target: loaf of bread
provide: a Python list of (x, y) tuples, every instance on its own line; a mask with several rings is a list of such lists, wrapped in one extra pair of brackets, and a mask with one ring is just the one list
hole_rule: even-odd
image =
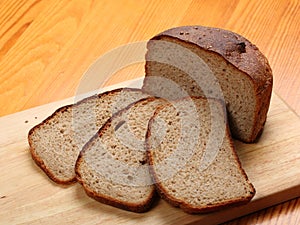
[(84, 99), (72, 105), (68, 105), (58, 109), (50, 116), (41, 123), (31, 129), (28, 135), (28, 140), (32, 157), (39, 167), (54, 181), (61, 184), (69, 184), (76, 181), (75, 168), (75, 163), (80, 151), (84, 145), (114, 113), (126, 107), (131, 103), (139, 100), (148, 96), (139, 89), (133, 89), (125, 88), (110, 91)]
[(255, 194), (255, 190), (253, 186), (249, 181), (246, 174), (242, 168), (236, 153), (230, 134), (227, 122), (225, 105), (219, 100), (200, 98), (202, 97), (192, 97), (194, 104), (190, 102), (188, 98), (176, 101), (175, 104), (167, 104), (160, 106), (151, 119), (148, 128), (146, 144), (148, 161), (150, 165), (150, 173), (156, 186), (157, 190), (161, 197), (174, 206), (182, 208), (186, 213), (198, 213), (214, 211), (225, 207), (249, 202)]
[(245, 38), (233, 32), (216, 28), (212, 28), (199, 26), (185, 26), (183, 27), (178, 27), (167, 30), (157, 35), (150, 40), (147, 45), (146, 63), (145, 68), (146, 75), (143, 86), (143, 89), (152, 95), (168, 98), (178, 98), (182, 97), (182, 92), (190, 96), (201, 96), (225, 99), (229, 120), (232, 136), (245, 142), (253, 142), (257, 140), (263, 129), (266, 119), (270, 101), (272, 88), (272, 71), (266, 58), (255, 45), (251, 43)]
[(87, 195), (103, 203), (134, 212), (144, 212), (149, 210), (155, 198), (155, 188), (153, 184), (149, 173), (148, 164), (146, 160), (145, 137), (148, 126), (148, 122), (151, 117), (158, 106), (165, 103), (163, 100), (155, 98), (147, 98), (132, 104), (109, 119), (93, 138), (86, 144), (80, 154), (76, 164), (76, 170), (77, 178), (86, 191)]

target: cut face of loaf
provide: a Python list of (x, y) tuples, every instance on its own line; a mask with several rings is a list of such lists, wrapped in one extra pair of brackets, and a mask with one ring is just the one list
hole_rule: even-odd
[[(150, 120), (147, 135), (147, 155), (150, 166), (150, 171), (158, 191), (161, 197), (174, 206), (182, 208), (185, 212), (192, 213), (197, 213), (208, 212), (220, 209), (224, 207), (249, 202), (254, 195), (255, 189), (249, 181), (237, 157), (230, 135), (226, 119), (225, 106), (218, 100), (198, 98), (193, 98), (194, 105), (189, 103), (187, 99), (177, 101), (174, 105), (169, 104), (161, 107), (155, 112), (154, 117)], [(195, 110), (198, 117), (191, 116)]]
[(266, 119), (269, 106), (272, 88), (272, 72), (267, 60), (259, 50), (245, 38), (232, 32), (220, 29), (197, 26), (187, 26), (174, 28), (163, 32), (154, 37), (148, 42), (145, 67), (146, 75), (144, 82), (143, 89), (152, 95), (174, 99), (182, 97), (184, 95), (182, 91), (191, 96), (201, 96), (225, 99), (227, 107), (231, 132), (235, 138), (239, 139), (245, 142), (254, 142), (261, 134)]
[(87, 194), (91, 197), (101, 202), (123, 209), (135, 212), (142, 212), (146, 211), (150, 208), (155, 196), (155, 189), (149, 174), (148, 165), (146, 160), (145, 137), (149, 120), (158, 106), (164, 103), (164, 101), (156, 98), (148, 98), (134, 103), (125, 109), (114, 115), (83, 148), (77, 161), (76, 166), (77, 179), (83, 186)]
[(53, 181), (62, 184), (69, 184), (76, 181), (75, 168), (75, 163), (80, 151), (84, 145), (98, 130), (113, 114), (129, 105), (131, 103), (149, 96), (137, 89), (126, 89), (119, 89), (107, 92), (87, 98), (73, 105), (65, 106), (57, 110), (49, 117), (29, 131), (28, 140), (32, 157), (35, 161)]

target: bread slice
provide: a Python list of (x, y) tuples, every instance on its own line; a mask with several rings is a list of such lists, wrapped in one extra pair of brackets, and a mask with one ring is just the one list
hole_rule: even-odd
[(132, 104), (112, 117), (84, 147), (80, 154), (76, 163), (76, 172), (78, 181), (83, 185), (87, 195), (103, 203), (134, 212), (145, 212), (150, 208), (155, 198), (155, 188), (150, 177), (148, 166), (146, 161), (145, 138), (149, 120), (158, 106), (165, 103), (163, 100), (155, 98), (147, 98)]
[(249, 202), (255, 194), (255, 190), (253, 186), (249, 181), (246, 174), (242, 168), (236, 153), (228, 128), (226, 117), (225, 105), (218, 100), (210, 99), (209, 100), (199, 97), (193, 97), (194, 104), (188, 99), (178, 100), (175, 105), (170, 104), (162, 106), (156, 111), (154, 117), (150, 119), (147, 135), (147, 155), (150, 166), (150, 170), (158, 192), (162, 198), (174, 206), (182, 208), (186, 213), (198, 213), (214, 211), (231, 205), (243, 204)]
[(129, 105), (131, 103), (149, 96), (138, 89), (134, 89), (125, 88), (118, 89), (89, 97), (78, 102), (72, 105), (63, 106), (57, 110), (50, 116), (29, 131), (28, 140), (32, 157), (39, 167), (54, 181), (61, 184), (69, 184), (76, 181), (75, 168), (75, 163), (80, 151), (84, 145), (99, 129), (113, 114)]
[(266, 57), (260, 52), (258, 48), (243, 37), (233, 32), (216, 28), (212, 28), (200, 26), (185, 26), (183, 27), (178, 27), (167, 30), (157, 35), (150, 40), (147, 45), (146, 63), (145, 67), (146, 75), (144, 82), (143, 89), (153, 95), (162, 97), (179, 98), (180, 88), (190, 96), (201, 96), (219, 98), (224, 98), (227, 106), (230, 126), (232, 135), (236, 138), (246, 142), (255, 142), (260, 135), (263, 129), (266, 119), (269, 106), (272, 88), (272, 72)]

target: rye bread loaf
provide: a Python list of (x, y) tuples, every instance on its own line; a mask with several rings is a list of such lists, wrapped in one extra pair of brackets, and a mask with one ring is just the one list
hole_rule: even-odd
[(193, 97), (194, 104), (191, 104), (188, 99), (178, 100), (175, 105), (170, 104), (166, 104), (158, 108), (154, 115), (149, 122), (146, 144), (148, 161), (150, 165), (150, 173), (156, 186), (157, 190), (161, 197), (174, 206), (182, 208), (186, 213), (198, 213), (214, 211), (225, 207), (249, 202), (255, 193), (255, 189), (248, 179), (246, 174), (242, 168), (233, 144), (227, 122), (225, 105), (221, 101), (212, 99), (206, 99), (199, 97)]
[(86, 191), (87, 195), (103, 203), (134, 212), (145, 212), (150, 208), (155, 197), (155, 188), (152, 182), (146, 160), (145, 137), (148, 126), (148, 122), (157, 107), (165, 102), (163, 100), (155, 98), (147, 98), (132, 104), (109, 119), (93, 138), (86, 144), (80, 154), (76, 163), (76, 172), (78, 180)]
[(149, 96), (138, 89), (121, 88), (89, 97), (71, 105), (64, 106), (58, 109), (50, 116), (29, 131), (28, 140), (32, 157), (39, 167), (54, 181), (61, 184), (69, 184), (76, 181), (75, 168), (75, 164), (80, 151), (84, 145), (99, 129), (114, 113), (126, 107), (131, 103)]
[(263, 129), (266, 119), (269, 106), (272, 88), (272, 71), (266, 58), (255, 45), (251, 43), (245, 38), (238, 34), (222, 29), (199, 26), (185, 26), (183, 27), (178, 27), (167, 30), (155, 36), (148, 42), (147, 46), (146, 63), (145, 68), (146, 76), (144, 82), (143, 89), (153, 95), (168, 98), (180, 98), (178, 87), (191, 96), (204, 96), (225, 99), (228, 112), (230, 126), (232, 135), (236, 138), (246, 142), (254, 142), (260, 135)]

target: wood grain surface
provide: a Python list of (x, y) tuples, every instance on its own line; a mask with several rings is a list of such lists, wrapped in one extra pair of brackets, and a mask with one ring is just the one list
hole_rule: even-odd
[[(237, 32), (252, 41), (268, 58), (274, 74), (274, 91), (300, 116), (300, 40), (300, 2), (296, 0), (271, 1), (221, 0), (150, 1), (124, 0), (115, 1), (65, 0), (0, 0), (0, 116), (6, 115), (69, 97), (74, 96), (81, 81), (83, 74), (91, 63), (111, 50), (132, 42), (145, 41), (157, 33), (170, 27), (194, 24), (224, 28)], [(300, 224), (300, 199), (298, 198), (233, 221), (226, 224)], [(106, 83), (107, 85), (143, 76), (143, 65), (134, 65), (115, 73)], [(8, 135), (1, 129), (1, 136)]]

